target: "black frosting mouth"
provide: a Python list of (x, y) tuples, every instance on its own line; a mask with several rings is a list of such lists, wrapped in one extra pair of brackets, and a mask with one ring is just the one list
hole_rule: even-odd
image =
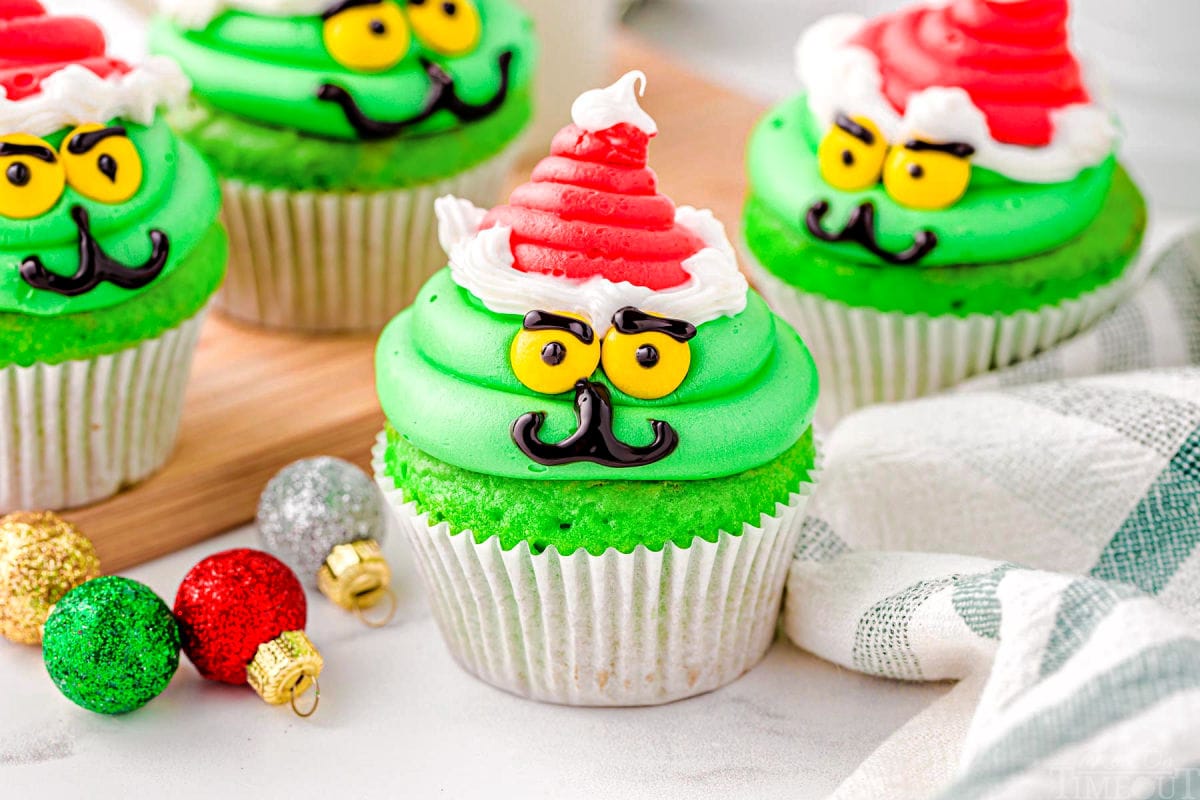
[(347, 120), (363, 140), (380, 140), (395, 137), (408, 128), (425, 121), (440, 111), (448, 111), (463, 123), (477, 122), (495, 113), (506, 101), (511, 87), (511, 69), (514, 56), (513, 51), (504, 51), (498, 57), (497, 62), (500, 73), (501, 84), (495, 95), (485, 103), (476, 105), (465, 102), (458, 95), (454, 79), (440, 66), (427, 59), (420, 60), (430, 82), (430, 89), (421, 112), (407, 119), (398, 121), (375, 120), (366, 114), (347, 90), (335, 84), (327, 83), (319, 88), (317, 95), (320, 100), (335, 103), (342, 109)]
[(806, 215), (806, 226), (811, 235), (822, 241), (832, 243), (853, 242), (890, 264), (911, 265), (918, 263), (936, 248), (938, 241), (936, 234), (928, 229), (914, 233), (914, 242), (912, 246), (900, 252), (889, 251), (881, 246), (876, 238), (875, 221), (876, 208), (871, 202), (864, 202), (854, 210), (842, 231), (832, 234), (822, 227), (821, 222), (829, 211), (829, 203), (819, 200), (811, 206)]
[(679, 443), (678, 434), (667, 422), (656, 420), (649, 421), (656, 438), (651, 444), (643, 447), (633, 447), (618, 440), (613, 430), (613, 408), (609, 391), (604, 385), (581, 379), (576, 385), (575, 408), (579, 426), (572, 436), (556, 444), (546, 443), (538, 437), (546, 416), (544, 412), (533, 412), (522, 415), (512, 424), (512, 438), (524, 454), (539, 465), (556, 466), (582, 462), (589, 462), (616, 468), (646, 466), (662, 460), (674, 452)]
[(72, 297), (88, 293), (105, 281), (125, 289), (139, 289), (148, 285), (160, 275), (168, 259), (170, 244), (167, 234), (157, 229), (150, 231), (149, 235), (153, 248), (150, 258), (141, 266), (131, 267), (118, 262), (106, 254), (92, 234), (88, 212), (81, 205), (71, 207), (70, 214), (79, 230), (79, 267), (73, 276), (63, 276), (48, 270), (38, 256), (29, 256), (20, 266), (21, 277), (30, 287)]

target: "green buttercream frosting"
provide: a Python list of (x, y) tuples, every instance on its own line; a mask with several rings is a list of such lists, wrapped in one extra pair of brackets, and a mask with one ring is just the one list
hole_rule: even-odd
[(1103, 207), (1088, 227), (1079, 235), (1055, 249), (1012, 261), (975, 263), (926, 268), (888, 267), (832, 255), (756, 196), (751, 197), (745, 209), (743, 237), (752, 256), (772, 274), (803, 291), (857, 306), (881, 310), (932, 315), (1009, 314), (1023, 310), (1032, 310), (1078, 296), (1111, 282), (1122, 274), (1137, 255), (1146, 225), (1146, 207), (1141, 195), (1124, 170), (1118, 169)]
[(645, 482), (614, 480), (569, 481), (549, 483), (474, 473), (439, 460), (412, 446), (393, 429), (389, 429), (385, 471), (421, 513), (428, 513), (432, 524), (447, 522), (455, 534), (470, 530), (478, 543), (496, 535), (506, 551), (527, 540), (535, 553), (552, 547), (564, 555), (583, 549), (596, 556), (611, 548), (628, 554), (641, 544), (657, 552), (668, 542), (687, 548), (696, 538), (715, 542), (720, 531), (740, 535), (744, 524), (760, 525), (761, 516), (777, 514), (777, 504), (786, 504), (802, 483), (810, 482), (815, 459), (811, 428), (783, 453), (759, 467), (730, 476), (702, 481), (671, 481)]
[[(318, 16), (292, 17), (260, 16), (237, 11), (224, 12), (203, 30), (189, 31), (161, 18), (151, 26), (151, 50), (176, 58), (194, 83), (196, 93), (211, 107), (269, 126), (294, 129), (316, 136), (355, 140), (359, 137), (337, 104), (318, 98), (319, 87), (333, 83), (346, 91), (370, 118), (385, 121), (409, 120), (423, 112), (431, 82), (421, 60), (433, 61), (452, 77), (460, 100), (478, 106), (495, 98), (501, 88), (500, 55), (512, 52), (511, 86), (520, 96), (531, 84), (536, 57), (536, 44), (531, 19), (507, 0), (476, 0), (482, 21), (482, 37), (478, 45), (466, 55), (445, 56), (425, 47), (416, 36), (403, 60), (384, 72), (370, 73), (351, 70), (335, 61), (328, 51), (323, 38), (323, 20)], [(449, 131), (463, 125), (451, 112), (443, 110), (404, 131), (405, 138)]]
[(506, 103), (494, 114), (481, 121), (431, 136), (400, 137), (383, 141), (351, 142), (315, 137), (293, 129), (271, 128), (220, 110), (198, 99), (170, 117), (173, 126), (210, 161), (220, 175), (265, 187), (302, 191), (307, 190), (376, 191), (421, 185), (466, 171), (499, 154), (516, 139), (532, 117), (532, 105), (527, 88), (512, 93)]
[(1060, 248), (1088, 228), (1104, 208), (1117, 168), (1114, 157), (1083, 171), (1071, 182), (1051, 184), (1021, 184), (977, 166), (965, 196), (948, 209), (931, 211), (909, 208), (896, 203), (879, 184), (865, 191), (847, 192), (831, 188), (821, 177), (816, 154), (824, 131), (810, 111), (803, 94), (772, 109), (754, 130), (749, 146), (748, 163), (751, 192), (758, 204), (794, 226), (796, 233), (809, 242), (811, 252), (823, 252), (829, 260), (886, 266), (885, 262), (854, 243), (825, 243), (811, 236), (803, 225), (808, 209), (821, 200), (830, 205), (822, 224), (827, 231), (841, 231), (855, 208), (868, 201), (875, 205), (877, 238), (884, 248), (899, 253), (912, 245), (916, 232), (928, 230), (938, 235), (938, 246), (918, 263), (903, 269), (920, 270), (943, 266), (1019, 260)]
[[(54, 363), (109, 353), (158, 335), (195, 314), (216, 290), (223, 276), (227, 251), (224, 235), (216, 221), (219, 210), (219, 193), (212, 172), (192, 147), (180, 142), (161, 118), (148, 127), (113, 119), (110, 124), (124, 126), (143, 163), (143, 180), (137, 192), (126, 202), (111, 204), (88, 199), (69, 184), (54, 208), (30, 220), (5, 219), (0, 226), (0, 365)], [(88, 212), (92, 237), (103, 253), (126, 267), (135, 268), (145, 263), (152, 253), (151, 230), (164, 233), (169, 243), (168, 257), (160, 274), (141, 289), (125, 289), (106, 281), (74, 297), (29, 285), (21, 276), (21, 264), (35, 255), (49, 272), (72, 277), (80, 267), (80, 231), (70, 213), (77, 205)], [(46, 140), (57, 148), (69, 131), (63, 130)]]
[(678, 432), (680, 444), (671, 455), (650, 465), (619, 469), (591, 463), (546, 467), (532, 462), (511, 439), (512, 422), (528, 412), (546, 412), (542, 440), (558, 443), (576, 431), (574, 393), (551, 396), (532, 393), (515, 378), (509, 360), (509, 347), (521, 328), (521, 317), (491, 313), (452, 280), (446, 269), (429, 281), (412, 307), (393, 320), (380, 338), (376, 363), (378, 391), (387, 418), (406, 440), (429, 456), (471, 472), (534, 481), (610, 480), (633, 481), (705, 480), (737, 474), (767, 464), (792, 448), (810, 426), (818, 390), (816, 370), (808, 350), (790, 327), (774, 316), (756, 294), (750, 293), (746, 310), (734, 318), (723, 317), (698, 326), (698, 335), (691, 341), (692, 367), (683, 384), (665, 399), (642, 401), (618, 391), (599, 370), (591, 379), (609, 387), (614, 407), (614, 431), (620, 440), (632, 446), (648, 445), (654, 438), (649, 420), (664, 420)]

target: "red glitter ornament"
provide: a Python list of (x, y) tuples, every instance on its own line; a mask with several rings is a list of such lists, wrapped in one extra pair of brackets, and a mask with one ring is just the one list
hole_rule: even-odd
[(272, 555), (251, 549), (234, 549), (205, 558), (188, 573), (177, 591), (174, 612), (179, 624), (184, 652), (204, 678), (240, 686), (248, 682), (270, 703), (292, 702), (313, 684), (324, 662), (304, 633), (308, 604), (302, 587), (294, 572)]

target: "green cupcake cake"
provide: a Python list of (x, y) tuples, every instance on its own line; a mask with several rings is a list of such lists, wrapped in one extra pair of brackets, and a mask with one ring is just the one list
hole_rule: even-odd
[(956, 0), (917, 6), (870, 21), (849, 14), (826, 18), (803, 35), (797, 65), (808, 92), (775, 107), (754, 131), (749, 148), (750, 196), (745, 210), (743, 236), (756, 281), (772, 304), (809, 340), (826, 382), (820, 417), (828, 422), (859, 406), (933, 393), (979, 373), (1023, 360), (1088, 326), (1129, 294), (1136, 280), (1134, 264), (1147, 219), (1144, 200), (1114, 153), (1116, 130), (1110, 114), (1096, 103), (1067, 44), (1067, 0)]
[(107, 56), (104, 35), (89, 19), (48, 16), (36, 0), (0, 0), (0, 87), (0, 257), (6, 264), (0, 283), (0, 514), (24, 508), (62, 508), (89, 504), (141, 480), (163, 465), (173, 449), (193, 354), (206, 305), (223, 278), (227, 243), (218, 221), (219, 194), (214, 177), (198, 155), (175, 136), (157, 112), (158, 106), (186, 98), (189, 82), (172, 62), (155, 58), (136, 68)]
[(512, 693), (547, 701), (586, 705), (636, 705), (666, 702), (718, 688), (757, 664), (773, 639), (783, 586), (816, 461), (811, 421), (817, 397), (817, 373), (804, 343), (745, 284), (722, 226), (706, 211), (678, 207), (660, 193), (646, 154), (657, 127), (636, 101), (637, 72), (607, 89), (585, 93), (572, 108), (574, 122), (555, 137), (550, 154), (504, 206), (487, 213), (456, 197), (439, 200), (438, 214), (451, 265), (426, 284), (415, 304), (385, 328), (377, 350), (377, 388), (390, 425), (374, 450), (376, 475), (416, 552), (443, 634), (454, 656), (468, 671)]
[(516, 157), (519, 137), (531, 118), (531, 91), (536, 48), (531, 20), (507, 0), (165, 0), (162, 17), (151, 26), (151, 48), (178, 60), (195, 85), (192, 105), (171, 119), (183, 136), (212, 162), (221, 180), (231, 244), (230, 277), (218, 299), (218, 308), (235, 318), (274, 327), (318, 331), (377, 329), (412, 300), (418, 288), (442, 263), (433, 210), (434, 199), (450, 191), (481, 203), (494, 202)]

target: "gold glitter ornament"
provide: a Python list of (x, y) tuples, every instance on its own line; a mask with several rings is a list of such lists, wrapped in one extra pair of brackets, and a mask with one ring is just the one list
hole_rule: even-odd
[(100, 564), (92, 543), (74, 526), (51, 512), (16, 512), (0, 519), (0, 635), (20, 644), (39, 644), (42, 640), (43, 626), (54, 605), (72, 589), (100, 575)]

